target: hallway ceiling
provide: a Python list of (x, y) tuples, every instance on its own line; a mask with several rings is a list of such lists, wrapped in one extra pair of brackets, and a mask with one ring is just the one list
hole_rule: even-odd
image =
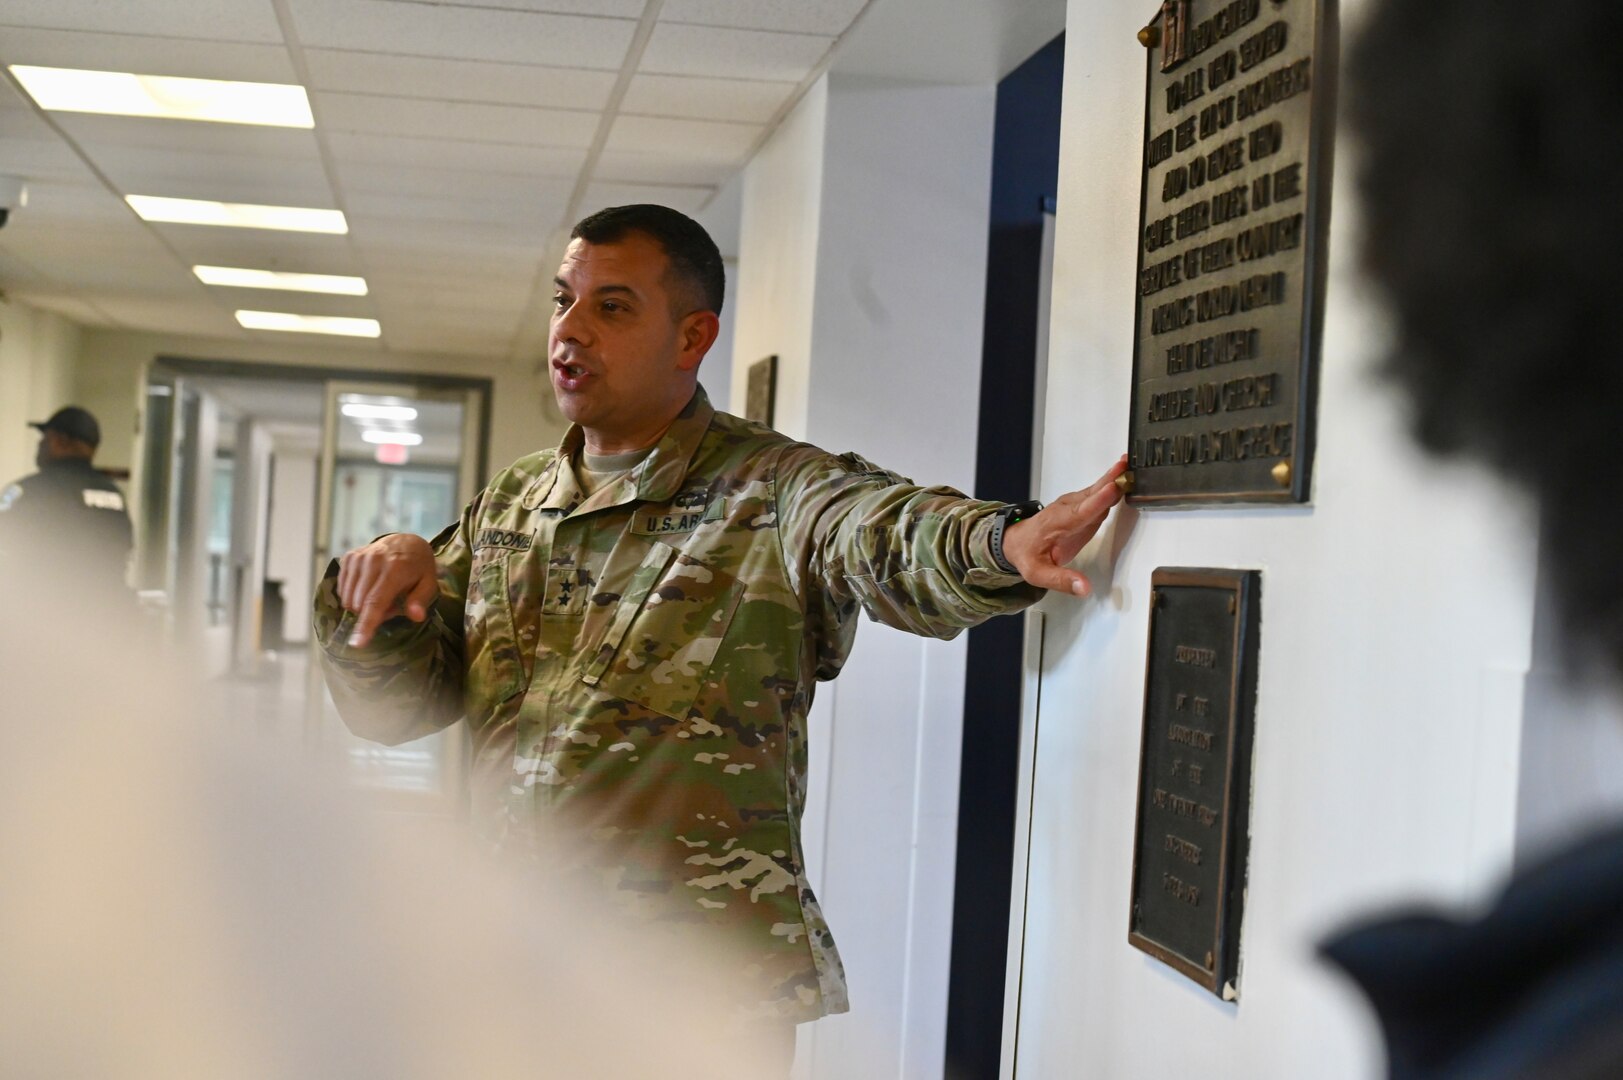
[[(607, 204), (656, 200), (693, 214), (706, 206), (823, 70), (869, 0), (107, 0), (0, 0), (0, 66), (33, 65), (304, 85), (316, 120), (314, 130), (41, 111), (6, 71), (0, 91), (0, 173), (25, 179), (30, 201), (0, 233), (0, 286), (8, 295), (87, 325), (236, 339), (311, 340), (303, 335), (241, 329), (232, 315), (237, 308), (379, 319), (381, 339), (344, 342), (386, 350), (533, 359), (544, 351), (550, 283), (563, 236), (574, 219)], [(347, 236), (141, 222), (124, 202), (129, 194), (338, 209), (349, 218)], [(364, 276), (371, 294), (359, 297), (205, 286), (190, 273), (194, 264)]]

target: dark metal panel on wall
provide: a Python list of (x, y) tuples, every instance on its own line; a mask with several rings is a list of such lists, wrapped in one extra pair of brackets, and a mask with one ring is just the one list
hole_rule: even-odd
[(1260, 627), (1260, 572), (1253, 570), (1160, 568), (1152, 574), (1138, 802), (1128, 941), (1226, 1000), (1236, 999), (1241, 924), (1246, 883), (1254, 719)]
[(1148, 51), (1129, 442), (1129, 500), (1135, 504), (1300, 503), (1310, 498), (1326, 265), (1338, 36), (1335, 0), (1167, 0), (1139, 38)]

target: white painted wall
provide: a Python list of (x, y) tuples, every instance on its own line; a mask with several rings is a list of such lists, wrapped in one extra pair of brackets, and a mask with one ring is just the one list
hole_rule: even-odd
[(827, 79), (815, 83), (744, 170), (740, 229), (739, 264), (750, 269), (736, 282), (731, 412), (743, 413), (749, 365), (768, 355), (779, 355), (774, 427), (796, 438), (806, 438), (824, 151), (828, 103)]
[[(1371, 1077), (1381, 1061), (1370, 1021), (1349, 989), (1314, 959), (1314, 942), (1347, 919), (1403, 897), (1457, 900), (1479, 895), (1513, 860), (1524, 681), (1530, 659), (1535, 563), (1533, 534), (1519, 505), (1482, 474), (1425, 460), (1407, 439), (1397, 402), (1369, 373), (1384, 329), (1354, 271), (1357, 217), (1350, 184), (1352, 147), (1338, 146), (1314, 504), (1310, 508), (1125, 512), (1083, 557), (1097, 600), (1048, 599), (1035, 773), (1016, 1075), (1031, 1078), (1190, 1075), (1241, 1080)], [(1239, 1004), (1226, 1004), (1126, 944), (1150, 578), (1156, 566), (1259, 567), (1263, 574), (1253, 813)], [(1071, 3), (1042, 492), (1049, 497), (1092, 480), (1126, 446), (1145, 59), (1133, 38), (1149, 11), (1142, 4), (1101, 4)]]
[(270, 538), (265, 571), (266, 579), (281, 581), (284, 606), (283, 637), (289, 643), (307, 642), (309, 634), (311, 595), (310, 583), (316, 500), (317, 452), (309, 447), (284, 446), (279, 438), (274, 454)]
[[(40, 437), (37, 431), (26, 426), (29, 421), (44, 420), (65, 404), (84, 404), (73, 399), (75, 367), (78, 353), (80, 332), (76, 324), (61, 316), (15, 301), (0, 299), (0, 487), (35, 471), (35, 454)], [(108, 464), (98, 455), (97, 465)]]
[(233, 667), (239, 673), (250, 674), (257, 670), (261, 645), (260, 623), (263, 604), (262, 582), (265, 577), (267, 550), (266, 537), (270, 508), (273, 437), (265, 422), (244, 418), (239, 422), (233, 497), (233, 534), (231, 558), (234, 582), (240, 581), (240, 590), (236, 595), (236, 628)]
[[(969, 487), (974, 473), (994, 95), (991, 88), (927, 86), (835, 74), (814, 87), (745, 173), (733, 404), (741, 408), (746, 366), (767, 354), (779, 354), (777, 427), (835, 451), (853, 450), (922, 481)], [(942, 1073), (966, 643), (929, 642), (865, 622), (854, 654), (837, 682), (820, 690), (811, 722), (812, 779), (805, 833), (810, 870), (848, 967), (853, 1012), (815, 1024), (803, 1034), (798, 1073), (804, 1077), (932, 1077)]]
[(1604, 673), (1582, 668), (1561, 636), (1554, 598), (1541, 587), (1537, 600), (1532, 668), (1527, 686), (1518, 789), (1516, 858), (1519, 864), (1537, 859), (1554, 846), (1570, 843), (1587, 831), (1615, 825), (1623, 815), (1623, 713), (1618, 684)]

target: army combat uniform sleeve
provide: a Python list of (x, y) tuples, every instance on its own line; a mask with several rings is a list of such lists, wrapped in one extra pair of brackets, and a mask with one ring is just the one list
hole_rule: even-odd
[(948, 487), (920, 487), (853, 454), (835, 456), (802, 444), (788, 449), (778, 470), (776, 495), (789, 568), (808, 580), (794, 582), (831, 659), (842, 659), (854, 629), (851, 618), (858, 606), (877, 622), (919, 635), (948, 639), (994, 615), (1016, 612), (1040, 599), (1044, 591), (996, 568), (989, 549), (993, 513), (1003, 504), (970, 499)]
[(430, 541), (437, 561), (439, 596), (423, 624), (398, 616), (380, 625), (370, 645), (356, 649), (346, 644), (356, 616), (342, 610), (337, 593), (338, 560), (332, 560), (316, 594), (314, 624), (327, 683), (344, 724), (356, 735), (391, 746), (433, 733), (457, 721), (463, 713), (464, 655), (464, 609), (471, 556), (470, 531), (478, 515), (483, 494), (467, 507), (459, 521)]

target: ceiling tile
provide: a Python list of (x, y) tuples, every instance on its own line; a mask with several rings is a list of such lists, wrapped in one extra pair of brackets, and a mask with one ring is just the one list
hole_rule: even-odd
[(0, 60), (7, 64), (27, 64), (97, 70), (127, 71), (141, 74), (286, 83), (298, 82), (284, 44), (211, 43), (207, 48), (199, 48), (197, 40), (129, 34), (7, 28), (0, 30)]
[(738, 162), (675, 157), (665, 154), (653, 154), (630, 149), (622, 151), (607, 150), (599, 156), (593, 179), (637, 183), (691, 185), (720, 185), (738, 170)]
[(867, 4), (869, 0), (666, 0), (659, 14), (662, 21), (704, 24), (713, 27), (731, 27), (837, 36), (844, 32)]
[(60, 127), (94, 159), (101, 145), (143, 146), (173, 151), (275, 158), (319, 158), (319, 152), (314, 136), (310, 130), (152, 118), (59, 113), (53, 115)]
[[(347, 201), (358, 194), (397, 195), (432, 199), (450, 203), (462, 200), (534, 200), (538, 202), (552, 201), (560, 196), (566, 199), (573, 182), (567, 178), (532, 177), (451, 169), (407, 168), (377, 165), (339, 165), (340, 178)], [(403, 225), (410, 226), (409, 218)]]
[(649, 73), (734, 78), (801, 83), (822, 58), (834, 41), (832, 37), (726, 29), (661, 22), (654, 30), (641, 62), (641, 70)]
[(506, 356), (509, 339), (505, 338), (473, 339), (461, 333), (444, 333), (422, 332), (414, 334), (406, 333), (397, 338), (386, 331), (392, 348), (405, 351), (463, 356), (495, 357)]
[(705, 161), (732, 161), (740, 163), (764, 132), (762, 125), (709, 121), (620, 115), (615, 121), (604, 148), (619, 151), (629, 151)]
[(29, 183), (46, 180), (90, 182), (95, 176), (78, 156), (61, 140), (53, 134), (38, 138), (17, 137), (6, 130), (9, 125), (0, 120), (0, 173), (22, 177)]
[(489, 295), (509, 298), (519, 304), (526, 299), (534, 277), (533, 260), (527, 260), (517, 270), (502, 274), (487, 274), (475, 280), (448, 276), (432, 271), (420, 271), (390, 263), (375, 267), (368, 279), (378, 290), (388, 290), (391, 295), (411, 295), (435, 302), (454, 303), (468, 295)]
[(379, 316), (397, 327), (448, 326), (489, 327), (495, 324), (501, 334), (509, 334), (524, 309), (527, 295), (516, 289), (507, 293), (489, 294), (464, 294), (456, 298), (457, 302), (429, 308), (411, 293), (403, 292), (393, 297), (388, 293), (381, 293), (378, 298)]
[(41, 273), (23, 254), (11, 250), (11, 244), (0, 240), (0, 285), (4, 285), (9, 292), (20, 286), (35, 287), (49, 284)]
[(115, 258), (133, 255), (141, 259), (172, 262), (173, 258), (148, 228), (139, 222), (131, 212), (120, 218), (97, 218), (92, 216), (56, 218), (49, 215), (22, 214), (7, 225), (4, 233), (6, 246), (24, 258), (29, 258), (36, 254), (49, 259), (63, 252), (70, 252), (77, 258)]
[(313, 89), (391, 95), (396, 97), (481, 102), (567, 109), (599, 110), (606, 105), (617, 75), (610, 71), (451, 60), (308, 48), (305, 53)]
[(438, 274), (447, 279), (480, 280), (487, 276), (505, 279), (514, 275), (535, 275), (539, 255), (533, 248), (525, 247), (492, 250), (488, 245), (436, 245), (413, 240), (409, 237), (380, 237), (369, 242), (362, 251), (368, 263), (389, 267), (404, 273)]
[[(550, 176), (571, 178), (578, 174), (585, 161), (585, 150), (580, 148), (546, 147), (335, 132), (325, 138), (347, 186), (353, 171), (371, 166), (388, 166), (391, 174), (422, 169), (447, 168), (469, 170), (509, 177)], [(379, 190), (397, 190), (396, 186), (384, 186)]]
[(634, 21), (473, 7), (452, 7), (385, 0), (289, 0), (300, 40), (304, 46), (458, 59), (616, 70), (622, 65), (636, 25)]
[(517, 11), (563, 14), (591, 15), (635, 19), (640, 17), (646, 5), (646, 0), (386, 0), (392, 3), (412, 3), (443, 7), (499, 8)]
[(37, 223), (51, 222), (54, 229), (66, 222), (84, 223), (88, 226), (99, 227), (104, 223), (135, 223), (134, 215), (123, 201), (94, 180), (80, 183), (32, 180), (28, 182), (28, 205), (17, 214), (17, 224), (26, 224), (33, 228)]
[(512, 329), (524, 308), (525, 298), (509, 299), (498, 296), (465, 296), (458, 304), (428, 308), (407, 294), (403, 293), (393, 300), (386, 293), (379, 296), (379, 317), (395, 328), (452, 327), (465, 327), (471, 330), (495, 328), (498, 333), (510, 336)]
[(187, 153), (142, 147), (105, 147), (98, 149), (96, 163), (120, 191), (127, 193), (160, 194), (171, 197), (209, 199), (258, 204), (333, 207), (335, 203), (330, 185), (320, 161), (314, 158), (282, 159), (251, 158), (225, 154)]
[(758, 123), (767, 122), (788, 99), (799, 84), (784, 82), (765, 82), (736, 79), (713, 79), (678, 76), (639, 74), (633, 78), (620, 106), (619, 113)]
[(535, 259), (545, 238), (547, 227), (540, 225), (525, 226), (512, 222), (453, 222), (429, 220), (402, 222), (397, 219), (354, 217), (350, 220), (351, 234), (363, 251), (371, 251), (381, 245), (396, 244), (497, 251), (504, 250)]
[(491, 142), (585, 148), (591, 144), (598, 125), (598, 113), (478, 103), (452, 102), (320, 91), (313, 94), (318, 122), (322, 130)]
[(0, 26), (42, 28), (150, 35), (224, 41), (282, 43), (282, 37), (273, 5), (265, 0), (187, 0), (186, 4), (167, 0), (7, 0), (0, 8)]
[(346, 204), (352, 225), (367, 219), (380, 219), (395, 228), (414, 228), (421, 222), (484, 224), (523, 231), (544, 230), (553, 227), (564, 208), (570, 192), (566, 187), (561, 190), (538, 192), (532, 197), (489, 198), (423, 196), (366, 192), (346, 192)]
[(162, 224), (152, 226), (188, 265), (201, 264), (284, 270), (304, 270), (318, 265), (340, 275), (362, 273), (345, 236), (339, 236), (187, 225)]
[(603, 207), (637, 203), (654, 203), (664, 205), (690, 215), (698, 212), (716, 192), (714, 187), (663, 186), (601, 182), (588, 184), (581, 209), (587, 212)]
[(70, 287), (77, 292), (95, 291), (134, 297), (164, 297), (185, 300), (198, 296), (199, 282), (167, 256), (160, 260), (141, 259), (130, 254), (118, 259), (102, 254), (94, 258), (75, 257), (59, 251), (54, 258), (36, 259), (35, 263), (45, 277), (57, 284)]
[(107, 316), (78, 296), (54, 293), (47, 291), (37, 291), (33, 288), (9, 290), (16, 299), (32, 307), (62, 315), (84, 326), (104, 326), (110, 324)]
[(378, 311), (374, 296), (346, 296), (276, 290), (265, 290), (200, 286), (206, 300), (230, 313), (240, 309), (329, 316), (378, 318)]
[(123, 326), (133, 329), (204, 336), (241, 338), (245, 335), (228, 310), (215, 307), (203, 296), (194, 301), (136, 298), (92, 292), (83, 294), (84, 298)]

